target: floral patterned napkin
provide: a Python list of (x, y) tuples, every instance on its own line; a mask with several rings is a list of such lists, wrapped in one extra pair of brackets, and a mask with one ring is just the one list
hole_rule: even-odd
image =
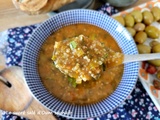
[[(160, 119), (160, 112), (159, 112), (147, 93), (143, 87), (139, 80), (138, 81), (133, 91), (124, 102), (123, 104), (118, 107), (114, 110), (107, 114), (105, 114), (96, 118), (90, 118), (87, 120), (144, 120), (149, 120), (151, 119), (156, 120)], [(23, 52), (24, 48), (28, 41), (28, 39), (31, 35), (34, 30), (37, 26), (38, 25), (33, 25), (29, 26), (13, 28), (8, 30), (3, 33), (3, 40), (1, 39), (2, 37), (2, 35), (0, 36), (0, 51), (3, 47), (3, 53), (5, 53), (6, 59), (6, 64), (9, 66), (15, 65), (17, 66), (21, 66), (22, 64), (22, 60)], [(111, 6), (107, 3), (97, 10), (104, 14), (110, 15), (110, 16), (118, 12), (118, 11)], [(3, 112), (3, 116), (2, 120), (26, 120), (25, 118), (19, 117), (6, 112)], [(60, 120), (62, 119), (67, 120), (67, 118), (63, 118), (63, 117), (58, 116), (56, 117)]]

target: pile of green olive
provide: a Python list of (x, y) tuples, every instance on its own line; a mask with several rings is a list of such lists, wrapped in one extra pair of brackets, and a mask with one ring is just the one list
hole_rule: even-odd
[[(159, 22), (160, 20), (160, 8), (156, 7), (152, 7), (150, 10), (146, 10), (142, 12), (139, 10), (135, 10), (130, 13), (125, 15), (126, 16), (118, 16), (112, 17), (119, 22), (127, 29), (134, 39), (137, 45), (138, 50), (140, 54), (145, 53), (160, 53), (160, 42), (157, 41), (157, 40), (160, 36), (160, 30), (156, 27), (151, 25), (154, 21)], [(160, 66), (160, 60), (153, 60), (148, 62), (156, 66)], [(148, 45), (144, 44), (147, 39), (147, 38), (151, 38), (150, 45)]]

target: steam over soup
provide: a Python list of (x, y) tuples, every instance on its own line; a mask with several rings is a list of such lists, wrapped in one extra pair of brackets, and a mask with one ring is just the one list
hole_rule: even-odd
[(121, 52), (121, 50), (116, 42), (111, 35), (104, 30), (96, 26), (88, 24), (73, 24), (75, 25), (70, 25), (63, 27), (54, 33), (45, 41), (40, 50), (38, 62), (38, 68), (39, 74), (43, 83), (46, 88), (52, 95), (65, 102), (73, 104), (79, 104), (81, 105), (95, 103), (106, 98), (115, 90), (119, 83), (122, 77), (123, 71), (123, 65), (112, 68), (107, 69), (106, 60), (109, 54), (109, 53), (107, 48), (111, 49), (117, 52)]

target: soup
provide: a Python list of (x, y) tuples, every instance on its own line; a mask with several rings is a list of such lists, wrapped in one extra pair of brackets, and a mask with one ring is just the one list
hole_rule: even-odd
[[(42, 46), (40, 50), (38, 62), (38, 68), (39, 74), (43, 84), (50, 93), (57, 98), (65, 102), (82, 105), (88, 104), (95, 103), (104, 99), (110, 95), (117, 87), (122, 77), (123, 71), (123, 65), (108, 69), (106, 65), (100, 63), (100, 67), (99, 65), (98, 68), (103, 67), (99, 73), (97, 67), (94, 71), (91, 71), (92, 72), (97, 72), (99, 75), (95, 74), (90, 74), (89, 79), (84, 79), (87, 77), (80, 77), (82, 78), (80, 82), (78, 81), (75, 86), (75, 83), (71, 77), (75, 76), (74, 75), (70, 75), (72, 71), (66, 72), (64, 72), (63, 67), (57, 67), (57, 65), (53, 56), (56, 44), (69, 38), (76, 38), (84, 36), (93, 41), (93, 44), (95, 40), (97, 44), (101, 43), (106, 47), (111, 49), (117, 52), (121, 52), (120, 48), (116, 42), (110, 34), (104, 30), (96, 26), (88, 24), (74, 24), (72, 25), (64, 26), (57, 31), (53, 33), (53, 34), (49, 36)], [(70, 48), (75, 47), (75, 45), (73, 45), (75, 41), (68, 41), (71, 43)], [(87, 54), (86, 50), (85, 53), (83, 48), (83, 52), (80, 52), (80, 56), (85, 54), (85, 56)], [(63, 56), (63, 52), (59, 53), (56, 57), (61, 57)], [(62, 60), (61, 62), (63, 66), (63, 61), (65, 65), (65, 61), (66, 60)], [(97, 59), (94, 57), (96, 60), (101, 57), (97, 55)], [(76, 64), (76, 62), (78, 61), (73, 61), (71, 62)], [(82, 61), (78, 63), (82, 65), (83, 61)], [(87, 73), (87, 71), (83, 71), (85, 72), (80, 72), (83, 73)], [(87, 60), (86, 56), (84, 57), (86, 58), (82, 57)], [(102, 58), (104, 55), (106, 54), (102, 54)], [(75, 73), (79, 73), (76, 70)], [(88, 70), (88, 76), (90, 72), (90, 70), (89, 72)], [(82, 69), (87, 67), (85, 66), (86, 67), (82, 67)], [(104, 52), (106, 52), (105, 49)], [(65, 50), (64, 53), (65, 55)], [(74, 60), (74, 56), (73, 59)]]

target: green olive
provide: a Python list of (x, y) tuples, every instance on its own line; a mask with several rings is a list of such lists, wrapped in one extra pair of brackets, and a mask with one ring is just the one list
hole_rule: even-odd
[(114, 19), (118, 21), (118, 22), (124, 26), (125, 26), (125, 22), (123, 17), (121, 16), (117, 16), (113, 17)]
[(143, 20), (144, 24), (149, 25), (153, 22), (154, 19), (152, 13), (149, 11), (145, 11), (141, 14), (143, 15)]
[(145, 28), (145, 24), (141, 23), (137, 23), (134, 25), (134, 29), (137, 31), (143, 31)]
[(135, 22), (134, 23), (134, 19), (132, 15), (128, 14), (124, 17), (126, 27), (133, 27)]
[(155, 66), (159, 67), (160, 65), (160, 59), (156, 59), (158, 60), (152, 60), (148, 61), (149, 63)]
[(148, 37), (155, 39), (159, 38), (159, 33), (160, 35), (159, 29), (153, 26), (148, 26), (145, 28), (145, 32), (146, 32)]
[(160, 71), (158, 71), (156, 75), (157, 78), (160, 79)]
[(160, 43), (160, 42), (154, 40), (150, 42), (150, 47), (152, 47)]
[[(152, 52), (155, 53), (160, 53), (160, 43), (158, 44), (153, 46), (152, 48)], [(147, 61), (150, 63), (156, 66), (160, 66), (160, 59), (156, 59), (158, 60), (153, 60)]]
[(136, 34), (136, 30), (131, 27), (126, 27), (127, 31), (128, 30), (132, 37)]
[(136, 23), (138, 23), (142, 22), (143, 18), (142, 14), (140, 10), (135, 10), (131, 12), (131, 14), (133, 17)]
[(137, 47), (140, 54), (151, 53), (151, 47), (147, 45), (142, 44), (138, 44)]
[(153, 46), (152, 48), (152, 52), (155, 53), (160, 53), (160, 43), (158, 44)]
[(140, 43), (140, 44), (145, 42), (147, 38), (147, 34), (145, 32), (141, 31), (139, 32), (135, 35), (135, 39), (134, 37), (135, 42)]
[(154, 7), (150, 9), (152, 10), (151, 11), (153, 15), (155, 21), (156, 21), (160, 20), (160, 8), (158, 7)]

